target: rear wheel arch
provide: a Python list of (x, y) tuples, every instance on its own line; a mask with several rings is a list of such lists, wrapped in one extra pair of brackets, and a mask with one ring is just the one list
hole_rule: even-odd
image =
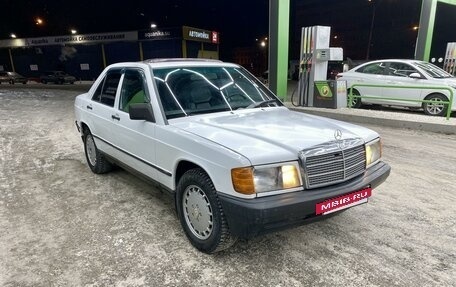
[(87, 132), (90, 132), (90, 130), (88, 126), (83, 122), (81, 122), (81, 133), (83, 137), (86, 133), (87, 135)]
[(83, 132), (82, 138), (84, 145), (84, 149), (86, 157), (87, 162), (93, 173), (100, 174), (106, 173), (112, 170), (112, 164), (106, 158), (98, 149), (95, 142), (94, 138), (90, 130), (86, 125), (82, 123), (81, 128)]
[[(355, 93), (359, 95), (360, 95), (359, 91), (355, 88), (352, 88), (353, 92), (354, 95)], [(347, 95), (349, 95), (351, 89), (349, 88), (347, 88)]]

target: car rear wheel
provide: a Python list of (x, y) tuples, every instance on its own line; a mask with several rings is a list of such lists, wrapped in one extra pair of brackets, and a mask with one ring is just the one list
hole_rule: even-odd
[[(353, 97), (350, 103), (349, 93), (350, 95), (350, 89), (348, 89), (347, 92), (347, 106), (349, 107), (356, 108), (360, 108), (361, 106), (361, 99), (357, 97)], [(360, 93), (355, 89), (352, 90), (352, 95), (355, 96), (360, 96)]]
[(43, 79), (42, 81), (41, 79), (41, 83), (46, 84), (47, 84), (47, 81)]
[(213, 183), (207, 174), (200, 167), (186, 171), (179, 181), (177, 188), (176, 201), (177, 212), (182, 226), (188, 238), (194, 247), (206, 253), (214, 253), (228, 248), (236, 242), (236, 237), (232, 236), (229, 230), (220, 201), (217, 196)]
[(90, 168), (94, 173), (99, 174), (107, 173), (112, 169), (112, 165), (97, 148), (93, 137), (90, 131), (86, 131), (83, 137), (85, 152), (87, 162)]
[(425, 99), (425, 100), (434, 101), (433, 103), (423, 103), (423, 107), (425, 115), (438, 116), (443, 116), (445, 115), (447, 111), (448, 105), (441, 102), (445, 101), (449, 101), (448, 100), (444, 95), (440, 94), (429, 94)]
[(10, 84), (14, 85), (15, 83), (15, 81), (11, 79), (9, 82)]

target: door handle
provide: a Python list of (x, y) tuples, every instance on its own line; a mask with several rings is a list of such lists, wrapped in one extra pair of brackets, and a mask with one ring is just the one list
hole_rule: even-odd
[(120, 117), (117, 115), (112, 115), (112, 117), (111, 115), (112, 119), (120, 121)]
[(89, 110), (93, 110), (92, 106), (91, 105), (87, 105), (86, 108)]

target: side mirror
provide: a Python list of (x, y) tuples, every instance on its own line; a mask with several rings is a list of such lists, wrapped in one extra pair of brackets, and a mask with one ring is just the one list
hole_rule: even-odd
[(150, 103), (135, 103), (129, 105), (129, 113), (130, 119), (135, 120), (143, 120), (151, 122), (155, 122), (155, 120), (152, 109)]
[(419, 73), (415, 72), (413, 73), (412, 73), (408, 76), (411, 78), (418, 79), (422, 79), (422, 77)]

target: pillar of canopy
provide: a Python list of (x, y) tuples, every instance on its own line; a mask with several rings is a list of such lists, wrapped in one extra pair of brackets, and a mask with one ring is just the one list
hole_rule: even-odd
[(422, 0), (422, 5), (420, 19), (418, 35), (415, 56), (416, 59), (420, 60), (429, 61), (430, 54), (432, 42), (433, 33), (435, 21), (435, 17), (437, 5), (438, 2), (444, 3), (452, 5), (456, 5), (456, 0)]

